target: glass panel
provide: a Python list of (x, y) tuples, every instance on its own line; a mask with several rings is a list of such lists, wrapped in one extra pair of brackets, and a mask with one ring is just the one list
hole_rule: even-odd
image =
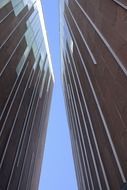
[(48, 80), (47, 91), (48, 93), (50, 85), (51, 79), (51, 72)]
[(44, 85), (47, 73), (47, 71), (45, 71), (44, 74), (42, 81), (42, 85), (41, 85), (39, 97), (41, 98), (42, 96)]
[[(28, 8), (29, 10), (33, 4), (35, 1), (36, 0), (11, 0), (13, 7), (14, 8), (14, 12), (16, 16), (17, 16), (27, 4)], [(11, 1), (9, 0), (7, 0), (9, 1)]]
[(28, 5), (28, 8), (31, 8), (32, 4), (36, 1), (34, 0), (23, 0), (24, 6)]
[[(29, 52), (31, 48), (32, 48), (34, 55), (35, 59), (35, 63), (34, 63), (33, 67), (35, 70), (38, 62), (38, 60), (41, 55), (40, 63), (39, 61), (40, 70), (42, 70), (46, 56), (46, 48), (45, 46), (44, 39), (41, 26), (40, 19), (38, 14), (38, 10), (36, 8), (35, 10), (29, 18), (26, 23), (27, 25), (27, 30), (25, 34), (26, 44), (27, 42), (27, 47), (16, 69), (17, 74), (19, 75), (22, 69)], [(28, 5), (28, 8), (32, 7), (30, 6), (36, 1), (34, 0), (11, 0), (13, 5), (14, 10), (16, 15), (18, 15), (20, 12), (24, 7), (24, 6)], [(48, 59), (47, 59), (44, 70), (47, 71), (47, 70), (49, 66)]]
[(29, 47), (27, 47), (23, 55), (20, 60), (16, 69), (17, 76), (18, 75), (19, 75), (24, 65), (29, 53)]
[(4, 7), (9, 1), (10, 3), (10, 0), (1, 0), (0, 3), (0, 8)]
[(11, 0), (14, 11), (15, 15), (17, 16), (21, 11), (24, 7), (24, 4), (22, 0)]

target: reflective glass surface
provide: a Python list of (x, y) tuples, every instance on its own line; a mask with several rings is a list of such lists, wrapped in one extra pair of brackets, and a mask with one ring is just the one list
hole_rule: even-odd
[[(20, 73), (24, 63), (28, 55), (31, 48), (32, 48), (34, 55), (35, 59), (34, 70), (36, 67), (37, 61), (39, 57), (40, 56), (41, 56), (40, 63), (39, 61), (40, 69), (42, 69), (44, 62), (46, 54), (46, 48), (45, 46), (43, 33), (42, 29), (38, 12), (35, 0), (11, 0), (12, 5), (14, 10), (15, 15), (17, 16), (22, 11), (25, 6), (27, 6), (29, 10), (33, 5), (34, 9), (34, 10), (30, 17), (28, 19), (26, 23), (27, 27), (27, 30), (24, 35), (27, 43), (27, 47), (18, 65), (16, 71), (18, 75)], [(48, 64), (50, 63), (46, 62), (48, 68), (49, 65)]]
[(0, 8), (4, 7), (10, 0), (1, 0), (0, 3)]

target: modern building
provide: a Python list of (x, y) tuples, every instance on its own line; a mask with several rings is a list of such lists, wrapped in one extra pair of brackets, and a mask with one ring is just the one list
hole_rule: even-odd
[(60, 24), (61, 46), (62, 71), (63, 81), (63, 86), (68, 117), (73, 154), (79, 190), (114, 190), (127, 189), (126, 180), (127, 182), (127, 2), (124, 0), (64, 0), (60, 4)]
[(39, 179), (44, 147), (49, 111), (54, 80), (49, 49), (48, 46), (47, 38), (41, 4), (40, 0), (1, 0), (0, 3), (0, 190), (37, 190), (38, 188)]

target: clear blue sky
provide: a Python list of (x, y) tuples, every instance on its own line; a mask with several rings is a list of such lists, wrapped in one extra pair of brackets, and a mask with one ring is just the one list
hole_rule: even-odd
[(45, 19), (49, 43), (55, 77), (55, 84), (52, 101), (49, 124), (47, 134), (45, 150), (43, 163), (40, 182), (39, 190), (77, 190), (77, 186), (76, 181), (73, 161), (71, 148), (69, 132), (67, 124), (67, 120), (65, 111), (64, 100), (63, 96), (61, 80), (60, 65), (60, 59), (59, 36), (59, 4), (58, 0), (42, 0), (43, 8)]

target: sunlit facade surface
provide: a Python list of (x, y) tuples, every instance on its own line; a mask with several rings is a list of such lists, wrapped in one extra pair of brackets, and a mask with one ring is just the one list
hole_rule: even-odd
[(72, 0), (64, 1), (64, 0), (60, 2), (60, 25), (61, 47), (61, 58), (62, 64), (61, 68), (66, 107), (68, 118), (74, 160), (79, 190), (114, 190), (127, 189), (126, 179), (127, 181), (127, 55), (126, 51), (127, 47), (127, 32), (126, 28), (127, 8), (127, 3), (123, 0)]
[(40, 0), (1, 0), (0, 3), (0, 190), (37, 190), (38, 188), (39, 179), (45, 141), (50, 105), (54, 81), (54, 77), (52, 69), (50, 54), (48, 46), (44, 20)]

